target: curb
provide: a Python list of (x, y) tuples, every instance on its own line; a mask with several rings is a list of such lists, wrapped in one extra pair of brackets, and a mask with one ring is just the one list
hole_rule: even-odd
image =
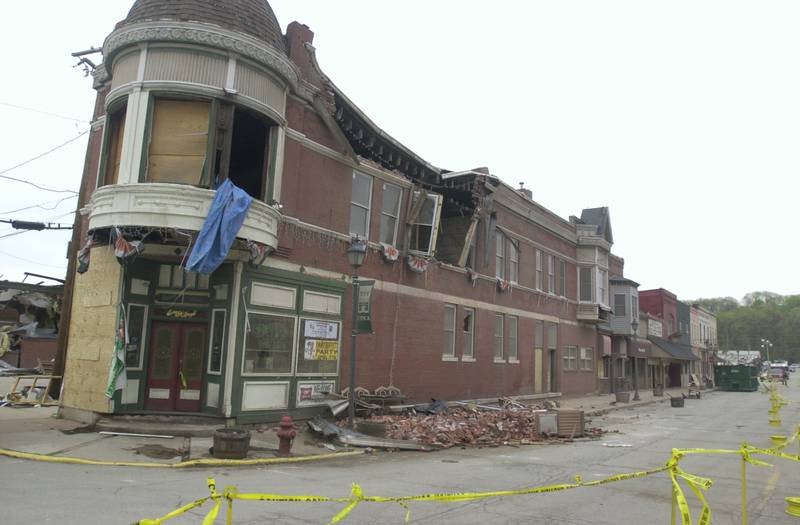
[(6, 449), (0, 449), (0, 455), (15, 458), (45, 462), (71, 464), (102, 466), (137, 467), (142, 468), (169, 468), (176, 469), (198, 467), (223, 467), (252, 466), (276, 464), (306, 462), (352, 456), (365, 455), (365, 451), (357, 451), (297, 457), (279, 458), (269, 458), (234, 460), (214, 459), (198, 459), (177, 463), (128, 462), (119, 461), (96, 460), (74, 457), (52, 456), (22, 452)]

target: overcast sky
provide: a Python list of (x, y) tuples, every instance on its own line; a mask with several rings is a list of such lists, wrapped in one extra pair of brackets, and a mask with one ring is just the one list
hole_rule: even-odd
[[(307, 24), (316, 34), (314, 43), (322, 69), (378, 125), (431, 163), (453, 171), (483, 166), (513, 186), (523, 181), (538, 202), (566, 219), (586, 207), (610, 206), (616, 253), (625, 258), (625, 275), (641, 283), (641, 289), (665, 287), (684, 299), (717, 296), (741, 297), (754, 289), (800, 294), (800, 282), (794, 269), (800, 256), (795, 224), (800, 156), (800, 70), (797, 66), (800, 47), (800, 2), (674, 1), (426, 1), (272, 0), (272, 6), (283, 29), (294, 19)], [(0, 47), (4, 56), (0, 108), (0, 172), (74, 138), (87, 129), (95, 94), (69, 53), (99, 45), (132, 5), (132, 0), (0, 3)], [(0, 273), (3, 279), (22, 279), (24, 270), (63, 278), (69, 232), (32, 232), (1, 238), (16, 231), (0, 223)], [(77, 200), (68, 193), (50, 192), (0, 178), (0, 219), (50, 220), (71, 224)], [(85, 135), (41, 159), (4, 174), (56, 189), (77, 191), (84, 163)], [(12, 104), (60, 116), (14, 108)]]

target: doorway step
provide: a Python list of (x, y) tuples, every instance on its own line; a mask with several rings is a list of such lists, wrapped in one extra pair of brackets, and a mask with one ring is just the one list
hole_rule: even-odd
[(135, 415), (131, 414), (119, 415), (109, 415), (98, 420), (94, 427), (95, 431), (122, 432), (126, 433), (179, 436), (208, 437), (213, 435), (215, 429), (235, 426), (235, 419), (201, 414), (188, 414), (184, 412), (168, 413), (162, 413), (156, 414), (147, 414)]

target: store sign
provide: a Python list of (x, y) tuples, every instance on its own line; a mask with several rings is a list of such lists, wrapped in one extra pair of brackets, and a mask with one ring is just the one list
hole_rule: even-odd
[(296, 406), (309, 406), (323, 404), (326, 399), (328, 394), (334, 391), (335, 385), (335, 381), (323, 381), (319, 382), (304, 382), (298, 383), (297, 388)]
[(375, 282), (374, 280), (359, 280), (358, 292), (357, 311), (356, 333), (365, 333), (369, 334), (373, 333), (371, 322), (371, 297)]
[(322, 339), (338, 339), (338, 322), (333, 322), (310, 320), (305, 320), (304, 335), (307, 338)]
[(304, 355), (305, 360), (314, 360), (335, 361), (338, 359), (339, 349), (339, 341), (333, 341), (313, 339), (305, 340)]

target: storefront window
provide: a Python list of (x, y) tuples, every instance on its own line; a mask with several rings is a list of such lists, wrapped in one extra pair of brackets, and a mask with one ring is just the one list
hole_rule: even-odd
[(217, 373), (221, 372), (222, 352), (224, 344), (226, 310), (214, 310), (212, 316), (212, 332), (208, 371), (211, 373)]
[(147, 316), (147, 306), (142, 305), (130, 304), (128, 307), (128, 324), (127, 328), (128, 334), (128, 343), (125, 349), (125, 364), (127, 368), (137, 369), (141, 368), (141, 357), (144, 334), (145, 321)]
[(249, 331), (246, 337), (243, 370), (244, 374), (287, 374), (292, 372), (292, 362), (295, 325), (295, 318), (261, 314), (249, 314)]
[(340, 323), (336, 321), (329, 321), (302, 319), (298, 357), (297, 372), (305, 374), (336, 374), (340, 349), (339, 335), (340, 331)]

